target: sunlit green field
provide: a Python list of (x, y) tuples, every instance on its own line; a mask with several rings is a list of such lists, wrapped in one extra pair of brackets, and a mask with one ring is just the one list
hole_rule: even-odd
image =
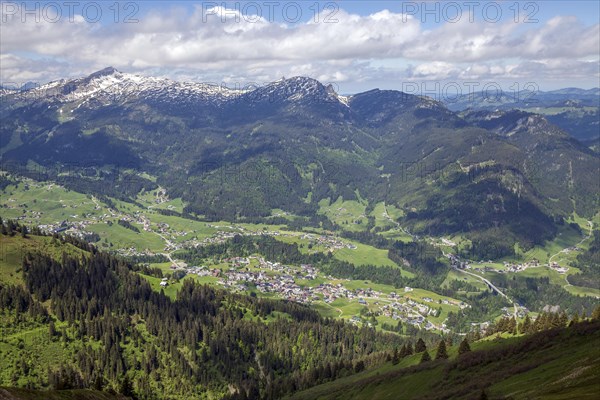
[(442, 284), (443, 288), (444, 287), (448, 286), (452, 280), (456, 280), (463, 281), (475, 286), (480, 290), (488, 290), (487, 285), (477, 278), (470, 275), (458, 272), (454, 270), (450, 270), (447, 275), (446, 279)]
[[(376, 204), (373, 210), (370, 215), (375, 218), (375, 227), (379, 227), (383, 229), (388, 229), (393, 228), (397, 225), (392, 221), (395, 221), (403, 215), (403, 211), (399, 209), (392, 205), (386, 205), (382, 202)], [(385, 214), (387, 209), (387, 215)]]
[[(397, 265), (387, 257), (387, 250), (378, 249), (371, 246), (362, 244), (354, 241), (347, 241), (353, 244), (357, 248), (345, 248), (337, 250), (333, 253), (335, 257), (343, 261), (347, 261), (357, 265), (365, 265), (370, 264), (380, 266), (390, 266), (397, 267)], [(414, 276), (407, 271), (403, 271), (403, 276)]]
[(319, 213), (324, 215), (333, 222), (343, 227), (343, 229), (351, 231), (361, 231), (365, 230), (368, 222), (365, 213), (367, 203), (354, 200), (348, 200), (344, 201), (341, 197), (332, 202), (330, 200), (326, 199), (319, 202), (320, 209)]

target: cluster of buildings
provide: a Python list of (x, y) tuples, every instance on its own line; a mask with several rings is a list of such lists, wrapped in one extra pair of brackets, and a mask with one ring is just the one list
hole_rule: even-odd
[[(449, 299), (441, 299), (437, 301), (430, 297), (426, 296), (420, 298), (421, 303), (412, 298), (391, 292), (388, 297), (393, 301), (380, 307), (381, 314), (395, 320), (399, 320), (404, 323), (428, 330), (435, 329), (443, 331), (446, 329), (444, 324), (437, 326), (427, 320), (427, 317), (438, 317), (440, 313), (440, 304), (458, 307), (460, 310), (471, 306), (465, 302)], [(410, 287), (405, 287), (403, 292), (408, 293), (414, 290)]]
[[(220, 244), (225, 242), (235, 236), (240, 234), (240, 232), (230, 231), (217, 231), (215, 235), (206, 238), (198, 242), (195, 246), (204, 246), (214, 244)], [(208, 224), (209, 227), (214, 227), (216, 226)]]
[[(546, 266), (561, 274), (566, 274), (570, 268), (561, 266), (557, 262), (552, 262), (549, 264), (540, 264), (537, 259), (522, 263), (506, 262), (503, 263), (504, 268), (493, 268), (489, 266), (477, 267), (473, 266), (467, 261), (462, 261), (456, 256), (452, 254), (447, 254), (447, 256), (455, 268), (467, 270), (472, 270), (479, 273), (494, 272), (502, 274), (523, 272), (529, 268), (533, 268)], [(577, 247), (574, 247), (563, 250), (565, 252), (579, 250)], [(485, 263), (485, 261), (481, 261), (480, 263)], [(487, 262), (492, 263), (492, 260)]]
[[(526, 307), (518, 305), (517, 308), (517, 317), (522, 318), (524, 318), (529, 312), (529, 311)], [(505, 317), (511, 317), (515, 315), (514, 312), (514, 308), (512, 307), (504, 307), (500, 310), (502, 310), (502, 315)]]
[(173, 269), (182, 270), (189, 274), (195, 274), (199, 276), (211, 276), (219, 278), (217, 283), (226, 288), (242, 291), (248, 290), (249, 286), (253, 286), (261, 293), (273, 293), (282, 298), (306, 304), (321, 300), (328, 304), (340, 298), (355, 300), (360, 304), (367, 305), (367, 299), (379, 299), (383, 294), (370, 288), (350, 290), (341, 284), (321, 283), (314, 286), (298, 284), (298, 280), (311, 281), (317, 278), (318, 270), (310, 264), (302, 264), (298, 266), (290, 266), (275, 262), (268, 261), (261, 257), (253, 256), (249, 257), (235, 257), (222, 260), (230, 265), (229, 269), (208, 268), (204, 266), (172, 266)]
[[(308, 303), (314, 300), (320, 300), (320, 297), (316, 296), (317, 291), (313, 292), (313, 288), (300, 287), (295, 281), (299, 279), (311, 280), (316, 278), (317, 270), (310, 265), (302, 265), (298, 268), (284, 265), (276, 262), (265, 261), (262, 257), (235, 257), (222, 260), (232, 266), (228, 269), (209, 268), (205, 266), (172, 265), (172, 269), (184, 271), (188, 274), (195, 274), (199, 276), (212, 276), (220, 279), (216, 282), (227, 288), (242, 291), (247, 291), (249, 285), (255, 286), (257, 290), (265, 293), (270, 292), (276, 293), (284, 298), (304, 303)], [(256, 261), (257, 268), (249, 268), (252, 259)]]
[(427, 316), (437, 317), (439, 314), (439, 310), (423, 304), (418, 303), (411, 299), (409, 299), (404, 302), (395, 302), (381, 306), (380, 308), (381, 314), (388, 317), (419, 328), (423, 328), (427, 330), (436, 329), (444, 330), (445, 326), (439, 327), (427, 320)]
[(569, 268), (560, 266), (558, 263), (554, 262), (553, 262), (548, 266), (552, 269), (561, 274), (564, 274), (568, 272)]
[[(257, 230), (250, 230), (240, 226), (228, 226), (208, 224), (209, 227), (219, 229), (214, 235), (192, 244), (194, 247), (215, 244), (220, 244), (232, 238), (237, 235), (250, 236), (256, 236), (267, 235), (273, 237), (295, 237), (295, 234), (277, 231)], [(330, 235), (321, 235), (306, 233), (300, 236), (300, 239), (308, 241), (310, 247), (316, 252), (328, 251), (331, 252), (341, 249), (356, 249), (355, 245), (351, 243), (347, 243), (337, 237)]]
[[(157, 204), (161, 204), (170, 201), (170, 199), (165, 188), (159, 187), (155, 192), (155, 196), (154, 203)], [(174, 207), (170, 205), (170, 206), (166, 207), (169, 209), (173, 209)]]
[(316, 247), (315, 251), (327, 251), (332, 252), (336, 250), (343, 249), (356, 249), (355, 245), (351, 243), (346, 243), (340, 239), (334, 236), (328, 235), (319, 235), (307, 233), (302, 235), (301, 239), (309, 241), (309, 244)]

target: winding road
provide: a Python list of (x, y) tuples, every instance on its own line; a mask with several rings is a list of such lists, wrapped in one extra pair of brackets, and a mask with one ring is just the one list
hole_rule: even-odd
[(514, 317), (516, 321), (518, 317), (518, 307), (515, 301), (514, 301), (505, 294), (492, 283), (492, 282), (485, 278), (481, 276), (471, 272), (457, 268), (453, 266), (452, 268), (457, 271), (470, 275), (477, 278), (485, 283), (492, 289), (505, 298), (512, 304), (513, 304), (514, 310)]
[[(584, 237), (581, 241), (570, 247), (577, 247), (587, 240), (592, 236), (593, 230), (593, 222), (588, 220), (587, 223), (589, 227), (589, 231), (588, 235)], [(551, 263), (553, 258), (559, 255), (559, 254), (568, 252), (568, 248), (564, 248), (556, 253), (549, 257), (548, 262), (549, 266)]]
[(397, 229), (406, 234), (410, 236), (414, 239), (416, 237), (406, 229), (402, 227), (399, 223), (392, 218), (390, 216), (387, 210), (387, 206), (385, 202), (383, 202), (384, 212), (384, 217), (393, 224), (396, 225)]
[[(499, 289), (489, 280), (477, 274), (458, 268), (453, 265), (452, 268), (457, 271), (466, 274), (473, 276), (487, 284), (490, 288), (494, 290), (513, 304), (514, 309), (514, 313), (515, 319), (517, 319), (518, 309), (517, 304)], [(592, 235), (593, 229), (593, 223), (590, 221), (586, 221), (589, 227), (589, 231), (588, 235), (584, 237), (581, 241), (574, 245), (576, 247), (580, 245), (585, 241), (589, 239)], [(560, 254), (568, 252), (568, 248), (564, 248), (553, 255), (548, 259), (548, 265), (551, 265), (552, 259)], [(571, 285), (568, 282), (567, 280), (567, 285)]]
[[(585, 241), (591, 238), (593, 233), (593, 222), (589, 220), (588, 219), (587, 223), (589, 227), (589, 231), (587, 236), (584, 237), (581, 241), (574, 245), (574, 247), (578, 247), (580, 245)], [(550, 265), (552, 261), (553, 258), (563, 253), (567, 253), (568, 252), (568, 248), (566, 248), (561, 250), (549, 257), (548, 261), (548, 265)], [(569, 282), (568, 279), (568, 275), (565, 274), (565, 279), (566, 283), (565, 287), (572, 286)]]
[[(168, 247), (172, 247), (172, 242), (168, 239), (158, 232), (154, 231), (151, 231), (160, 237), (164, 240)], [(166, 256), (173, 265), (178, 266), (180, 265), (173, 259), (171, 255), (174, 251), (173, 251), (166, 253), (161, 253)]]

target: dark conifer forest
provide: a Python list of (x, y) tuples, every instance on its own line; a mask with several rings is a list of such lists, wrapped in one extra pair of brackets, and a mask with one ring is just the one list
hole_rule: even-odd
[(26, 254), (22, 267), (24, 286), (0, 284), (0, 305), (4, 313), (15, 314), (21, 322), (48, 326), (48, 334), (53, 341), (77, 341), (81, 344), (71, 360), (60, 366), (49, 366), (46, 377), (40, 377), (40, 385), (56, 389), (79, 388), (109, 389), (141, 398), (167, 398), (181, 396), (199, 396), (208, 389), (231, 398), (259, 398), (271, 399), (352, 373), (357, 369), (379, 364), (387, 358), (389, 350), (406, 342), (395, 334), (379, 333), (369, 327), (360, 328), (338, 320), (323, 318), (314, 310), (294, 302), (263, 299), (230, 293), (186, 280), (175, 301), (152, 290), (148, 282), (133, 270), (139, 268), (78, 241), (73, 242), (91, 251), (78, 259), (64, 254), (61, 261), (40, 253)]

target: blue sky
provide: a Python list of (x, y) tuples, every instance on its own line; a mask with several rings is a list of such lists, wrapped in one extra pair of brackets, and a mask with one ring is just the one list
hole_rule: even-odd
[[(592, 0), (576, 1), (562, 1), (550, 0), (533, 2), (529, 1), (513, 1), (475, 2), (469, 1), (449, 1), (445, 3), (457, 3), (461, 11), (468, 12), (470, 3), (478, 3), (471, 6), (476, 11), (475, 16), (482, 20), (482, 9), (486, 3), (494, 3), (502, 6), (504, 19), (514, 19), (515, 13), (515, 4), (518, 4), (521, 16), (533, 14), (540, 20), (545, 21), (553, 17), (569, 15), (575, 16), (585, 23), (591, 25), (599, 22), (600, 3)], [(303, 21), (306, 21), (312, 17), (317, 2), (322, 10), (329, 3), (336, 3), (337, 7), (341, 8), (349, 12), (361, 15), (368, 15), (384, 9), (396, 12), (412, 11), (415, 4), (418, 8), (419, 15), (424, 11), (423, 6), (424, 2), (427, 10), (435, 10), (436, 6), (432, 3), (437, 3), (440, 10), (445, 6), (443, 2), (435, 2), (430, 0), (406, 1), (399, 1), (395, 0), (385, 1), (345, 0), (335, 2), (304, 0), (295, 2), (303, 6)], [(187, 8), (191, 8), (200, 4), (207, 6), (212, 4), (225, 5), (229, 8), (234, 9), (238, 3), (242, 8), (250, 3), (256, 3), (266, 10), (265, 2), (257, 1), (207, 1), (203, 2), (189, 1), (147, 1), (138, 3), (142, 12), (151, 9), (160, 9), (167, 10), (175, 5)], [(426, 17), (427, 21), (426, 26), (431, 27), (437, 25), (432, 14)], [(278, 21), (284, 21), (280, 12), (275, 12)], [(537, 4), (537, 10), (528, 5), (529, 2)], [(284, 4), (284, 1), (274, 1), (274, 3)], [(446, 6), (449, 14), (451, 6)]]
[(319, 2), (305, 1), (204, 2), (176, 1), (119, 2), (80, 2), (72, 8), (65, 2), (2, 2), (2, 23), (0, 27), (0, 78), (4, 83), (45, 82), (64, 77), (82, 76), (110, 65), (124, 72), (242, 86), (249, 83), (264, 83), (284, 76), (305, 75), (333, 84), (343, 93), (351, 93), (376, 87), (396, 89), (453, 85), (461, 86), (495, 84), (507, 89), (533, 84), (543, 90), (574, 86), (587, 88), (599, 86), (599, 3), (594, 1), (502, 1), (494, 2), (458, 1), (454, 2), (418, 1), (355, 1)]

